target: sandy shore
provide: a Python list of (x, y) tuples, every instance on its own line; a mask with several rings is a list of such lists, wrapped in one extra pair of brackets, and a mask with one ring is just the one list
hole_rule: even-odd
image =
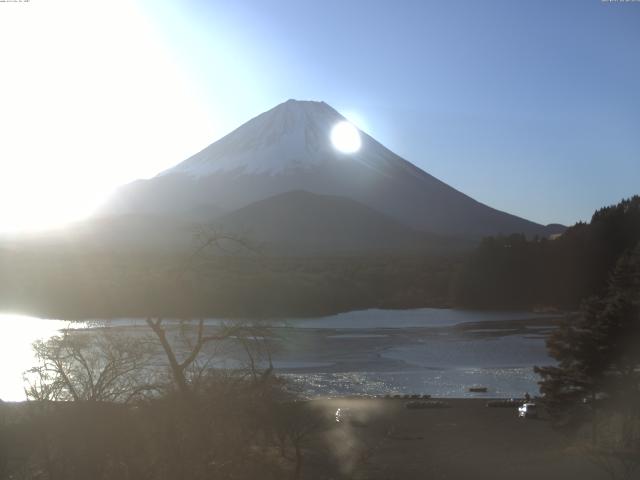
[[(313, 405), (331, 416), (337, 408), (348, 408), (357, 420), (353, 425), (336, 424), (328, 430), (316, 435), (310, 446), (327, 449), (327, 456), (337, 462), (347, 478), (394, 479), (536, 479), (604, 479), (608, 477), (583, 456), (569, 438), (553, 429), (544, 414), (537, 420), (518, 418), (514, 408), (490, 408), (486, 406), (487, 399), (447, 399), (450, 408), (415, 410), (406, 409), (406, 400), (382, 399), (328, 399), (311, 401)], [(321, 479), (322, 459), (315, 464), (305, 466), (306, 473), (314, 477), (313, 470)]]

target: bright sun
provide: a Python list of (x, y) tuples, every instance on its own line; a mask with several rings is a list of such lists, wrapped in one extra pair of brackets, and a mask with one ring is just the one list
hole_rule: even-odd
[(358, 151), (361, 147), (361, 138), (358, 129), (353, 125), (347, 121), (341, 121), (332, 128), (330, 136), (333, 146), (342, 153), (353, 153)]

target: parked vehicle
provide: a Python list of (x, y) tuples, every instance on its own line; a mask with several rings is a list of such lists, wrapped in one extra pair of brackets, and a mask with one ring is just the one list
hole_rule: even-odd
[(523, 418), (538, 418), (538, 411), (536, 403), (525, 403), (518, 408), (518, 417)]

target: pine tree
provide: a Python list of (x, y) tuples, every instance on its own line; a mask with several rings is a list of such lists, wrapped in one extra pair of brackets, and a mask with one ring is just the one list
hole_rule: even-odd
[[(618, 261), (611, 275), (606, 292), (602, 297), (594, 297), (583, 302), (580, 314), (566, 319), (547, 341), (548, 352), (558, 362), (556, 366), (536, 367), (536, 372), (542, 376), (541, 391), (552, 416), (561, 423), (569, 424), (573, 421), (580, 423), (585, 420), (585, 413), (590, 412), (593, 425), (593, 443), (597, 441), (595, 426), (596, 408), (604, 398), (608, 408), (612, 408), (625, 415), (633, 423), (640, 418), (639, 402), (640, 384), (640, 243), (634, 250), (623, 255)], [(584, 409), (585, 404), (590, 405), (592, 409)]]

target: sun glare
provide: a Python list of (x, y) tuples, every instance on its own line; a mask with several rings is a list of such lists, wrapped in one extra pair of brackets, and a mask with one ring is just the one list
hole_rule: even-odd
[(191, 153), (195, 145), (201, 145), (209, 139), (214, 128), (198, 96), (145, 15), (133, 2), (115, 0), (111, 2), (85, 2), (81, 0), (70, 0), (63, 2), (34, 2), (30, 5), (3, 5), (0, 17), (0, 40), (3, 62), (3, 74), (0, 84), (0, 132), (0, 233), (50, 228), (85, 217), (101, 204), (117, 185), (153, 175)]
[(346, 121), (341, 121), (332, 128), (330, 137), (333, 145), (340, 152), (349, 154), (357, 152), (361, 147), (361, 140), (359, 131), (354, 125)]

